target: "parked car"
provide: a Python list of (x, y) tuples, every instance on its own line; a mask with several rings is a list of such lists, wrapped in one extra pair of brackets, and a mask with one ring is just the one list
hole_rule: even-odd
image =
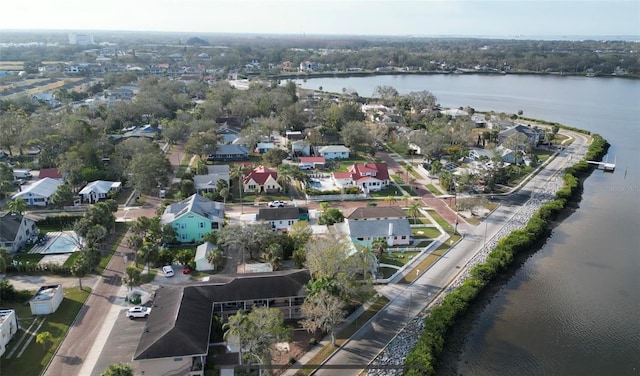
[(163, 268), (162, 269), (165, 277), (173, 277), (174, 275), (174, 271), (172, 267), (173, 266), (168, 265), (167, 266), (163, 266)]
[(268, 206), (271, 207), (285, 207), (285, 203), (283, 201), (275, 200), (277, 201), (272, 201), (268, 203)]
[(298, 167), (302, 170), (310, 170), (314, 169), (314, 167), (310, 165), (301, 165)]
[(191, 273), (191, 268), (189, 266), (185, 266), (187, 267), (183, 268), (182, 273), (186, 275)]
[(147, 318), (151, 312), (151, 308), (149, 307), (136, 306), (131, 308), (126, 312), (126, 316), (132, 320), (136, 318)]

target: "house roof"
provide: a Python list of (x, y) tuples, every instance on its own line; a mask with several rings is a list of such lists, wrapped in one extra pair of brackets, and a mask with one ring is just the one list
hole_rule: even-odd
[(234, 145), (218, 144), (215, 151), (212, 155), (249, 155), (249, 150), (245, 146), (239, 145)]
[(183, 201), (167, 206), (161, 218), (161, 224), (171, 223), (180, 218), (188, 213), (195, 213), (205, 218), (212, 220), (222, 220), (224, 216), (224, 204), (220, 202), (216, 202), (208, 199), (196, 193)]
[(40, 169), (38, 177), (39, 177), (39, 179), (47, 178), (58, 179), (62, 179), (63, 175), (57, 168), (47, 168), (43, 169)]
[(299, 208), (295, 207), (286, 207), (282, 208), (260, 208), (256, 217), (256, 220), (260, 221), (283, 220), (298, 219), (300, 214)]
[(211, 250), (215, 249), (218, 247), (216, 245), (210, 242), (204, 242), (203, 244), (199, 245), (196, 249), (196, 251), (194, 259), (195, 261), (200, 260), (205, 260), (206, 258), (207, 253)]
[(0, 213), (0, 243), (10, 242), (14, 242), (18, 233), (19, 229), (24, 217), (23, 215), (15, 212), (7, 212), (3, 213)]
[(230, 170), (230, 169), (229, 165), (225, 164), (226, 165), (209, 165), (207, 166), (208, 174), (229, 174)]
[(176, 286), (161, 286), (156, 292), (153, 308), (139, 342), (133, 358), (135, 360), (141, 360), (182, 356), (203, 355), (208, 353), (209, 338), (212, 322), (213, 303), (202, 294), (200, 290), (188, 287)]
[(349, 172), (334, 172), (333, 174), (334, 178), (339, 179), (345, 179), (353, 177), (351, 176), (353, 175)]
[(408, 219), (403, 218), (401, 219), (387, 219), (359, 221), (355, 221), (351, 220), (346, 222), (349, 228), (350, 236), (356, 238), (370, 238), (385, 237), (389, 235), (389, 229), (392, 225), (392, 235), (397, 236), (411, 236), (411, 228)]
[(353, 180), (356, 180), (366, 173), (368, 174), (375, 173), (375, 178), (379, 180), (389, 180), (389, 176), (388, 171), (387, 164), (383, 163), (368, 163), (362, 164), (358, 163), (353, 165), (349, 167), (349, 171), (355, 175)]
[(357, 208), (345, 218), (351, 220), (376, 219), (403, 218), (408, 218), (408, 216), (401, 208), (390, 206), (385, 207), (361, 207)]
[(349, 148), (343, 145), (326, 145), (328, 146), (323, 146), (318, 149), (319, 153), (335, 153), (350, 152)]
[(277, 180), (278, 176), (277, 172), (266, 167), (261, 165), (250, 171), (248, 175), (244, 180), (245, 184), (252, 180), (259, 185), (263, 185), (267, 181), (270, 175), (275, 180)]
[(269, 273), (256, 273), (241, 275), (221, 275), (211, 276), (209, 282), (197, 285), (183, 286), (161, 286), (156, 292), (153, 309), (148, 319), (134, 355), (133, 360), (141, 360), (207, 354), (213, 313), (213, 303), (222, 302), (267, 299), (302, 296), (307, 294), (305, 284), (311, 279), (308, 270), (290, 270)]
[(259, 142), (261, 143), (257, 143), (257, 148), (260, 149), (273, 148), (275, 147), (274, 143), (270, 142)]
[(37, 181), (31, 184), (23, 186), (20, 192), (17, 193), (12, 196), (13, 199), (20, 197), (25, 196), (30, 193), (35, 196), (48, 197), (52, 196), (56, 191), (59, 186), (63, 184), (63, 182), (55, 179), (49, 178), (45, 178)]
[(325, 163), (326, 161), (324, 157), (300, 157), (300, 163)]
[(113, 188), (119, 188), (122, 184), (121, 182), (117, 182), (107, 181), (98, 180), (87, 184), (79, 193), (81, 195), (85, 195), (93, 192), (105, 194), (109, 192)]

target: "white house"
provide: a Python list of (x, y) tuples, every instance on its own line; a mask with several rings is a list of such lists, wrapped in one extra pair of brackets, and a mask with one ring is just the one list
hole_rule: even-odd
[(20, 191), (12, 196), (12, 199), (21, 198), (30, 206), (45, 206), (51, 202), (51, 198), (57, 190), (59, 186), (63, 184), (63, 182), (55, 179), (45, 178), (37, 181), (31, 184), (21, 187)]
[(257, 142), (256, 151), (257, 153), (262, 154), (266, 153), (267, 151), (275, 148), (275, 144), (271, 142), (259, 142), (258, 144)]
[(357, 187), (364, 192), (379, 191), (385, 188), (390, 184), (390, 180), (387, 165), (383, 163), (366, 163), (362, 164), (355, 164), (349, 167), (348, 172), (334, 172), (332, 178), (335, 185), (340, 188)]
[(14, 336), (19, 328), (19, 324), (17, 316), (15, 310), (0, 310), (0, 357), (4, 354), (6, 350), (6, 346)]
[(106, 181), (99, 180), (90, 183), (85, 186), (79, 193), (82, 198), (82, 200), (91, 203), (95, 203), (102, 199), (107, 199), (112, 192), (116, 192), (120, 191), (122, 187), (122, 183), (118, 182)]
[(57, 285), (41, 286), (34, 296), (29, 302), (32, 314), (35, 315), (42, 315), (54, 313), (61, 303), (64, 297), (63, 287), (59, 284)]
[(7, 212), (0, 215), (0, 247), (7, 249), (12, 253), (14, 253), (23, 248), (26, 242), (30, 239), (34, 239), (38, 235), (39, 231), (36, 226), (36, 222), (33, 220), (15, 212)]
[(196, 253), (194, 258), (195, 264), (195, 269), (198, 271), (211, 271), (215, 269), (215, 266), (210, 264), (207, 259), (207, 255), (212, 251), (218, 247), (211, 242), (206, 242), (196, 247)]
[(300, 215), (300, 208), (296, 207), (287, 207), (283, 208), (260, 208), (256, 216), (256, 221), (263, 221), (270, 224), (272, 229), (278, 231), (286, 231), (295, 223), (299, 221)]
[(346, 146), (342, 145), (328, 145), (317, 148), (316, 155), (321, 156), (328, 160), (331, 159), (345, 159), (349, 158), (350, 154), (350, 150)]
[(243, 186), (244, 192), (249, 192), (272, 193), (279, 192), (283, 189), (278, 182), (278, 175), (277, 171), (268, 168), (261, 165), (250, 171), (243, 181)]
[(290, 143), (290, 148), (292, 153), (297, 156), (309, 156), (311, 150), (310, 146), (308, 142), (304, 140), (291, 140)]
[(325, 158), (323, 157), (301, 157), (300, 160), (299, 167), (302, 169), (307, 169), (312, 168), (314, 169), (319, 168), (323, 168), (326, 162)]

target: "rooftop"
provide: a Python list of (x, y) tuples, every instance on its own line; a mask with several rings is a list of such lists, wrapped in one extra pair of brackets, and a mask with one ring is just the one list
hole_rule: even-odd
[(51, 300), (57, 291), (57, 290), (61, 288), (61, 285), (57, 285), (43, 286), (37, 291), (35, 295), (31, 300), (34, 301), (40, 301)]

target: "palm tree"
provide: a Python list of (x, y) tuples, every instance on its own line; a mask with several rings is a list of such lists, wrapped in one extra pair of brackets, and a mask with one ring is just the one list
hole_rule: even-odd
[(221, 250), (217, 248), (216, 248), (214, 249), (213, 249), (209, 252), (206, 255), (207, 262), (213, 266), (214, 266), (214, 271), (218, 266), (223, 259), (223, 255)]
[(375, 253), (378, 260), (380, 260), (382, 256), (387, 249), (387, 243), (386, 239), (381, 237), (376, 239), (372, 242), (372, 246), (373, 250)]
[(9, 211), (14, 212), (18, 212), (16, 213), (22, 214), (26, 211), (27, 207), (27, 204), (25, 200), (21, 198), (17, 198), (7, 203), (6, 207)]
[(391, 206), (391, 204), (396, 202), (396, 198), (393, 196), (390, 195), (386, 197), (385, 196), (384, 201), (388, 203), (388, 206)]
[(413, 202), (409, 207), (409, 211), (412, 215), (414, 220), (414, 224), (417, 224), (417, 216), (421, 207), (420, 203), (416, 202)]
[(280, 266), (280, 261), (282, 260), (283, 254), (282, 245), (275, 243), (271, 243), (263, 254), (263, 258), (271, 265), (274, 271), (279, 270)]
[(292, 169), (293, 165), (286, 164), (282, 164), (277, 167), (278, 173), (278, 178), (277, 180), (281, 187), (283, 187), (285, 193), (288, 194), (290, 190), (290, 186), (293, 181), (293, 176)]
[(243, 354), (243, 349), (246, 348), (245, 343), (246, 340), (243, 335), (247, 332), (247, 328), (249, 325), (246, 314), (241, 310), (234, 315), (229, 317), (227, 322), (223, 326), (224, 333), (223, 335), (223, 339), (228, 342), (230, 339), (235, 337), (238, 340), (239, 364), (242, 364)]

